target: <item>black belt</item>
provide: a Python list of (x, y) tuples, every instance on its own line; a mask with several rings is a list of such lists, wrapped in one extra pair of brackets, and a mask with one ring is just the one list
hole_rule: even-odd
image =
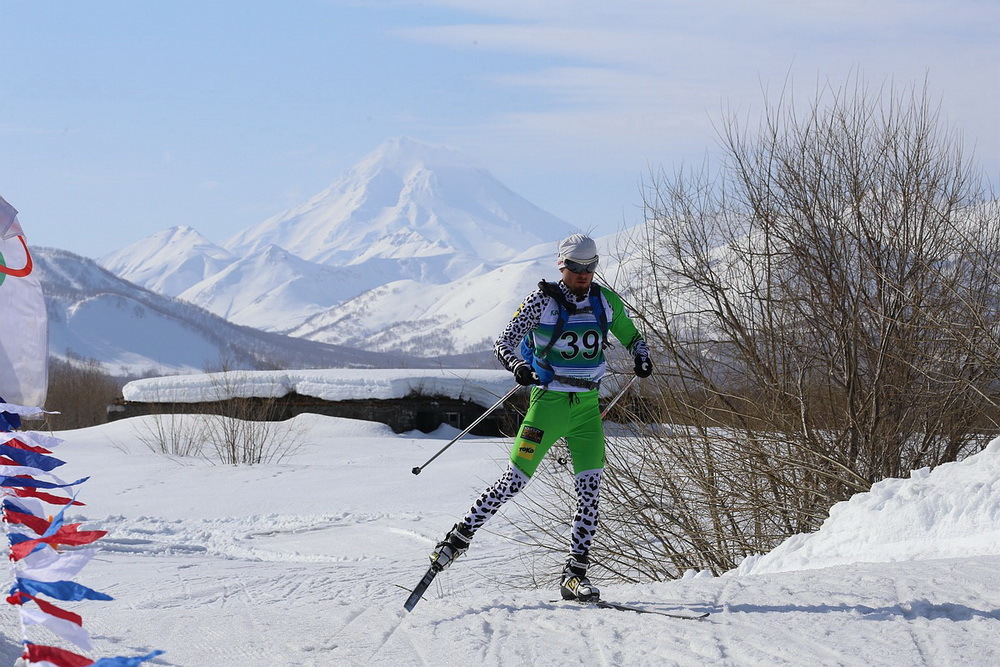
[(569, 386), (584, 388), (590, 390), (596, 389), (600, 386), (600, 382), (560, 375), (554, 375), (553, 380)]

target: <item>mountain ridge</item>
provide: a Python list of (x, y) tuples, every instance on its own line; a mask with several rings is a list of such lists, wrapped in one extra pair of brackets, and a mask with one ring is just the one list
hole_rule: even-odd
[(523, 297), (542, 278), (554, 278), (554, 257), (557, 240), (579, 230), (515, 194), (472, 159), (452, 149), (401, 137), (386, 141), (318, 194), (278, 215), (251, 226), (217, 245), (186, 225), (169, 229), (101, 258), (100, 263), (123, 278), (160, 293), (190, 302), (236, 324), (328, 344), (420, 357), (488, 353), (497, 334)]
[(159, 294), (119, 278), (90, 259), (60, 249), (37, 247), (31, 250), (44, 291), (49, 324), (49, 353), (56, 358), (98, 360), (111, 374), (126, 376), (202, 372), (209, 368), (230, 367), (248, 369), (350, 367), (374, 368), (437, 367), (441, 362), (430, 359), (418, 359), (405, 355), (372, 352), (282, 335), (235, 324), (192, 304)]

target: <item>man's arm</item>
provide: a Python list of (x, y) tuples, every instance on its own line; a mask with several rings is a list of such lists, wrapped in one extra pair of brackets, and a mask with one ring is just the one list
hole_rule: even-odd
[(641, 335), (628, 315), (621, 299), (616, 293), (609, 289), (601, 287), (608, 303), (612, 309), (612, 316), (609, 328), (618, 340), (624, 344), (633, 357), (634, 363), (634, 368), (636, 375), (643, 378), (649, 376), (652, 372), (652, 365), (650, 360), (648, 347)]
[(540, 290), (536, 290), (525, 298), (496, 341), (494, 347), (494, 352), (501, 363), (508, 371), (515, 372), (516, 367), (525, 363), (518, 354), (522, 338), (539, 325), (544, 306), (548, 298)]

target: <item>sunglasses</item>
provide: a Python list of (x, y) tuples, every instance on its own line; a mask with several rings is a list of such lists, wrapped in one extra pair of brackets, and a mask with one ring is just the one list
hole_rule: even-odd
[(577, 262), (569, 259), (564, 259), (564, 267), (573, 273), (577, 274), (590, 273), (594, 273), (598, 265), (598, 258), (586, 263)]

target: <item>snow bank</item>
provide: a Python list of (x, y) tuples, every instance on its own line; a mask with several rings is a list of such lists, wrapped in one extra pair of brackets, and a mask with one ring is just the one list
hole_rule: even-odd
[(485, 407), (491, 406), (515, 385), (510, 373), (502, 370), (460, 369), (417, 370), (361, 369), (321, 369), (315, 370), (263, 371), (239, 371), (149, 378), (130, 382), (122, 389), (125, 401), (193, 403), (248, 397), (275, 398), (293, 393), (330, 401), (402, 398), (412, 393), (440, 396), (469, 401)]
[(873, 485), (871, 489), (833, 507), (828, 518), (816, 533), (793, 536), (767, 554), (748, 557), (730, 575), (743, 575), (814, 569), (859, 562), (891, 562), (943, 558), (1000, 555), (1000, 441), (999, 437), (978, 454), (959, 462), (944, 464), (931, 471), (926, 468), (911, 472), (910, 479), (887, 479)]

